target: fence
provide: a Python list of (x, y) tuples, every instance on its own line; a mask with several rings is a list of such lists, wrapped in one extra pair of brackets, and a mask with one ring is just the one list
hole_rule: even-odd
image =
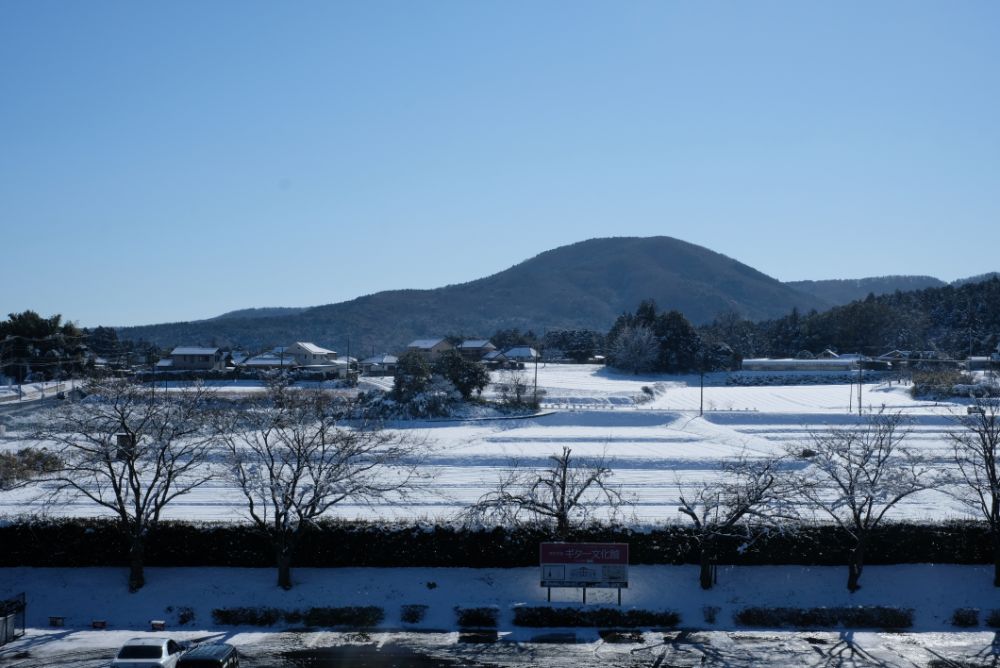
[(13, 598), (0, 601), (0, 646), (19, 638), (25, 634), (25, 618), (26, 598), (23, 592)]

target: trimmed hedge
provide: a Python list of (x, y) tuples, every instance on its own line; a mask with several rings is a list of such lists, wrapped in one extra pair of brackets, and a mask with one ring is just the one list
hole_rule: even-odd
[[(330, 521), (305, 531), (294, 559), (294, 567), (521, 567), (538, 565), (538, 543), (554, 539), (548, 532), (531, 528), (471, 530), (450, 526), (432, 526)], [(0, 567), (21, 566), (42, 567), (127, 566), (127, 542), (112, 520), (74, 519), (15, 522), (0, 527)], [(164, 522), (148, 535), (145, 552), (147, 566), (183, 566), (272, 567), (276, 560), (267, 537), (249, 525)], [(951, 522), (935, 524), (885, 524), (873, 533), (866, 549), (866, 564), (919, 563), (984, 564), (992, 561), (991, 543), (985, 522)], [(846, 562), (849, 539), (839, 527), (808, 526), (763, 537), (741, 555), (738, 540), (720, 541), (718, 563), (744, 565), (842, 565)], [(568, 540), (586, 542), (629, 542), (631, 564), (689, 564), (698, 562), (696, 543), (688, 527), (672, 526), (643, 531), (611, 526), (595, 526), (575, 531)]]
[(400, 618), (402, 623), (411, 624), (418, 624), (423, 621), (429, 606), (422, 604), (403, 604), (401, 608)]
[(614, 628), (671, 628), (677, 626), (681, 620), (679, 614), (673, 611), (623, 610), (616, 608), (561, 608), (539, 607), (516, 607), (514, 611), (514, 625), (533, 628), (552, 627), (591, 627)]
[(816, 608), (758, 607), (747, 607), (734, 614), (734, 621), (741, 625), (757, 627), (802, 628), (828, 628), (840, 626), (847, 628), (872, 628), (895, 629), (910, 628), (913, 623), (913, 610), (882, 606), (858, 606), (856, 607), (820, 607)]
[(460, 628), (496, 628), (498, 624), (499, 609), (492, 607), (465, 608), (457, 607), (455, 608), (457, 624)]
[(219, 625), (244, 626), (272, 626), (281, 621), (290, 624), (303, 624), (314, 627), (330, 627), (343, 626), (365, 628), (379, 625), (384, 620), (384, 612), (381, 608), (373, 606), (348, 606), (344, 607), (314, 607), (303, 611), (261, 607), (218, 608), (212, 610), (213, 621)]
[(980, 610), (976, 608), (959, 608), (954, 611), (951, 620), (952, 626), (963, 628), (975, 627), (979, 625), (979, 618)]

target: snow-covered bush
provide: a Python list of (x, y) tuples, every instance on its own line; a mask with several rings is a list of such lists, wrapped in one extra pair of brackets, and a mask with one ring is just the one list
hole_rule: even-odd
[(397, 399), (394, 394), (374, 391), (366, 393), (359, 397), (361, 405), (368, 411), (368, 415), (376, 416), (382, 419), (440, 418), (452, 416), (464, 403), (458, 390), (448, 380), (435, 376), (429, 380), (425, 388), (403, 399)]

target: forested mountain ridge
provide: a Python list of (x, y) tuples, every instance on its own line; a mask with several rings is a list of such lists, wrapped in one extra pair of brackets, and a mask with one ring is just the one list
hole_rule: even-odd
[(749, 319), (777, 318), (794, 307), (805, 310), (829, 306), (826, 302), (793, 289), (740, 262), (708, 249), (669, 237), (621, 237), (588, 240), (547, 251), (497, 274), (465, 283), (429, 290), (398, 290), (381, 292), (340, 303), (309, 308), (298, 313), (267, 317), (233, 314), (210, 320), (119, 328), (120, 338), (146, 341), (163, 346), (205, 344), (255, 349), (296, 340), (311, 340), (344, 352), (369, 353), (373, 350), (395, 350), (417, 337), (451, 334), (485, 336), (499, 329), (591, 329), (606, 331), (619, 315), (646, 299), (654, 299), (662, 308), (680, 311), (693, 323), (706, 323), (722, 312), (736, 312)]
[(807, 280), (786, 282), (786, 284), (800, 291), (814, 296), (832, 305), (843, 305), (866, 297), (870, 294), (880, 295), (893, 293), (898, 290), (903, 292), (947, 285), (944, 281), (930, 276), (915, 276), (891, 275), (887, 276), (853, 279)]
[(804, 314), (798, 309), (781, 318), (754, 323), (731, 316), (721, 318), (701, 330), (703, 335), (726, 343), (744, 357), (772, 356), (777, 357), (793, 356), (800, 351), (820, 352), (828, 348), (841, 353), (859, 353), (876, 356), (894, 349), (914, 351), (936, 351), (946, 356), (960, 358), (970, 355), (985, 355), (995, 352), (1000, 339), (1000, 278), (994, 277), (989, 280), (867, 297), (826, 311)]

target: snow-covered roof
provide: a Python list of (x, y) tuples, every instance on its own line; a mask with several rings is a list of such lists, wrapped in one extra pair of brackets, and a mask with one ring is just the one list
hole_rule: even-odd
[(479, 349), (488, 348), (492, 349), (496, 347), (488, 340), (474, 340), (470, 339), (462, 342), (459, 347), (462, 349)]
[(494, 350), (485, 354), (482, 359), (489, 361), (500, 359), (505, 359), (504, 353), (498, 350)]
[(173, 366), (173, 360), (169, 358), (165, 358), (160, 360), (155, 364), (156, 368), (169, 368)]
[(199, 347), (177, 347), (172, 350), (171, 355), (215, 355), (219, 350), (219, 348)]
[(346, 360), (339, 359), (335, 360), (331, 360), (316, 364), (311, 364), (297, 367), (298, 369), (307, 371), (311, 370), (315, 371), (320, 370), (341, 369), (349, 366), (349, 362)]
[(287, 356), (282, 357), (271, 353), (266, 353), (247, 359), (242, 364), (243, 366), (252, 367), (272, 367), (277, 366), (290, 367), (295, 364), (294, 358)]
[(314, 344), (310, 342), (295, 342), (294, 346), (298, 346), (307, 352), (314, 355), (329, 354), (336, 354), (335, 351), (330, 350)]
[(394, 364), (398, 363), (398, 356), (383, 353), (383, 354), (370, 357), (363, 360), (363, 364), (379, 364), (381, 365)]
[(507, 358), (516, 359), (535, 359), (539, 354), (535, 349), (530, 347), (521, 346), (511, 348), (504, 352), (504, 354)]
[(418, 339), (411, 342), (408, 346), (408, 348), (417, 349), (430, 349), (437, 345), (445, 339), (443, 338), (436, 338), (432, 339)]

